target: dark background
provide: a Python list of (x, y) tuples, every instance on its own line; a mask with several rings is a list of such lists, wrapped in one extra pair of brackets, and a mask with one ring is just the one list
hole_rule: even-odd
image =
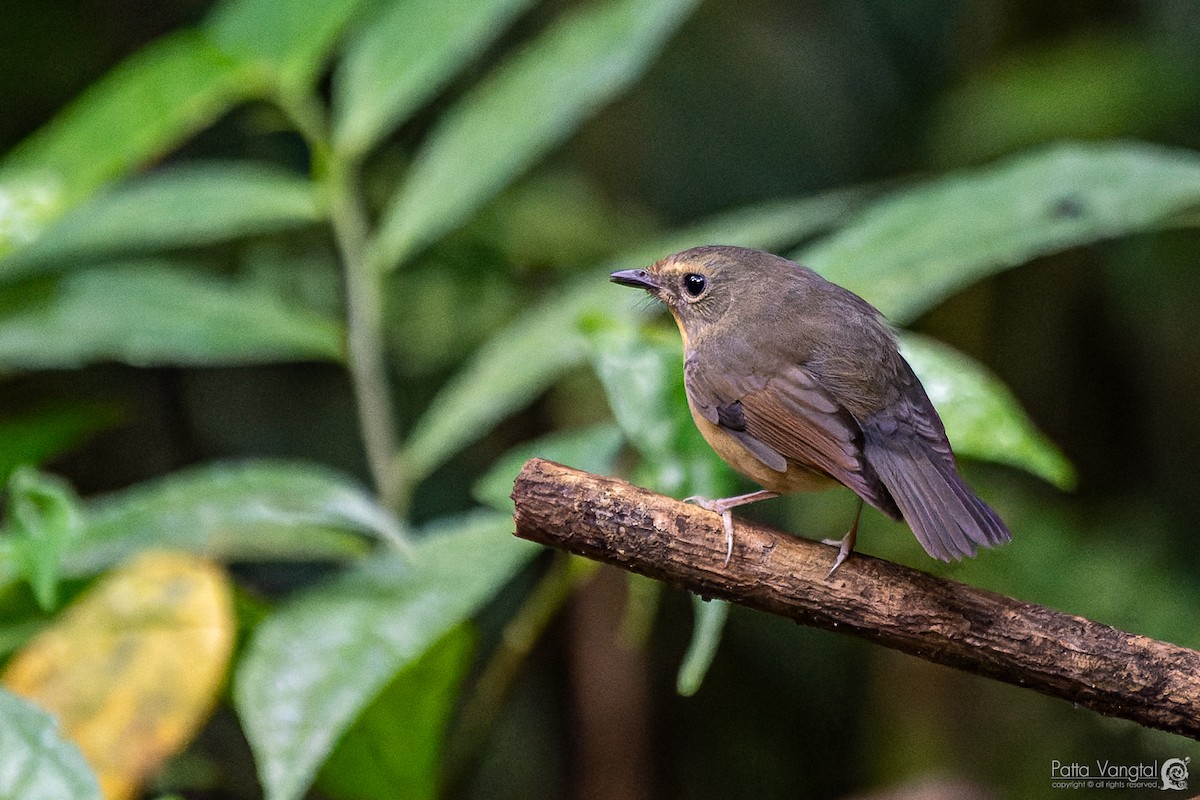
[[(571, 196), (594, 220), (545, 221), (580, 267), (624, 233), (672, 226), (751, 201), (958, 169), (1057, 139), (1131, 137), (1189, 148), (1200, 147), (1200, 5), (1186, 0), (1014, 2), (708, 0), (635, 89), (596, 118), (527, 185)], [(1200, 644), (1194, 623), (1157, 604), (1160, 590), (1187, 608), (1200, 598), (1200, 564), (1194, 521), (1200, 510), (1200, 347), (1195, 308), (1200, 295), (1197, 233), (1184, 231), (1138, 236), (1044, 258), (968, 288), (914, 327), (947, 340), (995, 369), (1079, 470), (1078, 490), (1069, 495), (1007, 470), (967, 466), (1011, 519), (1019, 548), (1024, 518), (1058, 526), (1069, 546), (1021, 596), (1192, 646)], [(669, 592), (653, 642), (616, 679), (646, 728), (627, 737), (629, 773), (607, 797), (824, 797), (896, 790), (902, 796), (1050, 797), (1050, 760), (1141, 762), (1200, 754), (1194, 743), (1147, 731), (1023, 691), (930, 665), (856, 641), (735, 610), (714, 669), (697, 697), (681, 700), (671, 689), (689, 626), (687, 598)], [(105, 365), (77, 374), (37, 373), (4, 381), (0, 401), (10, 408), (55, 395), (95, 397), (121, 406), (122, 422), (53, 466), (86, 494), (118, 488), (190, 463), (245, 453), (308, 457), (364, 475), (347, 381), (335, 366), (148, 370)], [(0, 3), (0, 152), (6, 151), (140, 44), (204, 16), (207, 2), (106, 2)], [(452, 793), (481, 798), (587, 796), (588, 749), (580, 711), (596, 700), (581, 683), (589, 657), (608, 657), (578, 640), (596, 600), (583, 597), (539, 647), (484, 755), (450, 784)], [(501, 282), (471, 272), (472, 255), (485, 248), (482, 222), (440, 246), (440, 257), (469, 266), (440, 292), (472, 321), (440, 332), (441, 352), (397, 333), (403, 364), (396, 369), (402, 407), (419, 409), (471, 348), (533, 291), (560, 278), (563, 268), (528, 256), (530, 233), (501, 253), (514, 277)], [(540, 402), (434, 476), (416, 499), (416, 513), (470, 505), (469, 484), (509, 444), (578, 417), (600, 415), (583, 377)], [(256, 150), (282, 161), (303, 157), (289, 136), (274, 136), (252, 109), (236, 112), (188, 146), (188, 156)], [(1144, 582), (1077, 575), (1072, 552), (1107, 553), (1115, 574), (1134, 559)], [(418, 267), (396, 291), (411, 295), (437, 282)], [(246, 753), (210, 731), (215, 758), (244, 759)], [(1052, 586), (1065, 574), (1078, 595), (1057, 597)], [(770, 519), (784, 518), (787, 506), (755, 512)]]

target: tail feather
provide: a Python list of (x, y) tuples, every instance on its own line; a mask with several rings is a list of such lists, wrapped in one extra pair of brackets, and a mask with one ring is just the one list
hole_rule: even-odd
[(967, 486), (958, 474), (952, 459), (933, 458), (915, 441), (908, 447), (867, 445), (866, 456), (925, 550), (933, 557), (948, 561), (974, 555), (980, 546), (994, 546), (1008, 541), (1012, 536), (999, 516)]

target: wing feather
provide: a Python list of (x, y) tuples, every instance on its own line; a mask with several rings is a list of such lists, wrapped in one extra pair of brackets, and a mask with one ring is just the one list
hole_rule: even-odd
[(708, 372), (690, 364), (686, 374), (688, 392), (693, 404), (704, 417), (725, 428), (757, 459), (775, 471), (782, 472), (793, 465), (827, 475), (850, 488), (874, 506), (896, 518), (900, 512), (862, 454), (863, 433), (852, 415), (826, 391), (812, 373), (800, 366), (791, 366), (769, 379), (742, 383), (727, 373), (714, 380), (708, 380)]
[(997, 514), (967, 486), (959, 474), (953, 453), (940, 419), (908, 365), (904, 363), (904, 373), (917, 389), (907, 393), (897, 402), (863, 422), (865, 457), (889, 492), (918, 539), (930, 555), (946, 561), (974, 555), (979, 546), (992, 546), (1008, 541), (1012, 536)]

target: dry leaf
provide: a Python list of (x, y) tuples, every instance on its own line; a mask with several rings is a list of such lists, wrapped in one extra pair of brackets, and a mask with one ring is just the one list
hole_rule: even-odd
[(230, 582), (222, 569), (207, 560), (180, 553), (147, 553), (104, 577), (67, 608), (56, 623), (32, 640), (8, 665), (1, 680), (11, 690), (57, 715), (64, 735), (76, 743), (94, 770), (107, 800), (125, 800), (134, 796), (141, 783), (188, 743), (208, 717), (220, 691), (230, 660), (235, 633)]

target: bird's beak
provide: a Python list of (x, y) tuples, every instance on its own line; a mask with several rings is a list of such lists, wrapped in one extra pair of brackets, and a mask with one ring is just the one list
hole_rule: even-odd
[(653, 293), (661, 288), (646, 269), (639, 268), (614, 272), (610, 275), (610, 280), (622, 285), (645, 289)]

